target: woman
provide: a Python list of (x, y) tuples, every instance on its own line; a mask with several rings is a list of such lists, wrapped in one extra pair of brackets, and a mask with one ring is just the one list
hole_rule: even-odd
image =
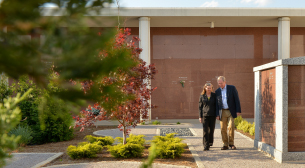
[(210, 146), (214, 145), (213, 144), (214, 131), (215, 127), (216, 117), (216, 95), (217, 94), (213, 93), (213, 85), (210, 83), (206, 83), (203, 88), (203, 90), (200, 96), (199, 103), (199, 120), (201, 124), (202, 122), (203, 128), (203, 141), (204, 151), (205, 151), (209, 150)]

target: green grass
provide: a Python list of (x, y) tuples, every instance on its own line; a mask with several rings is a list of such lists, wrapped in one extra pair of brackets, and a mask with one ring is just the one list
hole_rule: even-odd
[(162, 122), (156, 120), (151, 123), (154, 125), (160, 125), (161, 123)]

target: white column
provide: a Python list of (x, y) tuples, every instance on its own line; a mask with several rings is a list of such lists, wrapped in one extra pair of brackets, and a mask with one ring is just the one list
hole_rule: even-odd
[(290, 18), (288, 17), (282, 17), (278, 19), (278, 58), (279, 60), (282, 59), (290, 58)]
[[(150, 18), (148, 17), (140, 17), (139, 20), (139, 39), (140, 37), (139, 47), (142, 48), (142, 53), (141, 51), (140, 58), (143, 59), (146, 63), (146, 65), (150, 65), (151, 61), (150, 50)], [(149, 119), (148, 117), (149, 123), (151, 120), (151, 109), (149, 109), (148, 113)], [(146, 81), (150, 84), (152, 82), (150, 81)], [(150, 89), (151, 87), (149, 86), (148, 88)], [(149, 102), (151, 105), (151, 100)]]
[(256, 71), (254, 74), (255, 78), (255, 82), (254, 95), (255, 95), (254, 100), (255, 118), (255, 141), (254, 146), (258, 148), (258, 142), (262, 141), (261, 140), (261, 97), (260, 90), (261, 88), (260, 83), (261, 85), (260, 79), (261, 81), (260, 75), (260, 71)]
[(144, 60), (147, 64), (148, 66), (150, 63), (150, 18), (148, 17), (140, 17), (139, 20), (139, 36), (140, 40), (139, 47), (143, 49), (143, 50), (140, 55), (140, 58)]
[(276, 68), (276, 122), (275, 120), (276, 126), (276, 144), (275, 148), (276, 148), (274, 155), (275, 159), (276, 160), (281, 163), (285, 160), (283, 153), (287, 153), (288, 151), (288, 66), (282, 65), (277, 67)]

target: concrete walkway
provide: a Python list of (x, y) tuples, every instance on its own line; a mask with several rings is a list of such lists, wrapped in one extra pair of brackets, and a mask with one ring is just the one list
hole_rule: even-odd
[[(183, 137), (185, 143), (187, 143), (196, 161), (198, 167), (214, 168), (215, 167), (227, 167), (231, 168), (236, 167), (252, 167), (258, 167), (283, 168), (290, 167), (297, 168), (301, 167), (305, 168), (305, 163), (299, 162), (279, 163), (264, 154), (253, 147), (253, 140), (235, 131), (235, 145), (237, 148), (237, 150), (227, 150), (223, 151), (219, 149), (222, 147), (220, 128), (219, 123), (216, 124), (215, 134), (214, 135), (215, 139), (214, 144), (210, 149), (210, 151), (203, 151), (202, 140), (202, 125), (196, 120), (188, 120), (187, 119), (188, 123), (182, 120), (178, 121), (184, 124), (178, 125), (175, 124), (171, 125), (140, 125), (133, 129), (132, 129), (131, 133), (136, 135), (143, 134), (148, 136), (144, 139), (149, 140), (158, 133), (158, 129), (163, 128), (174, 127), (185, 128), (191, 128), (191, 131), (196, 135), (189, 137)], [(114, 162), (105, 162), (89, 163), (68, 165), (64, 165), (52, 166), (52, 168), (62, 168), (75, 167), (79, 168), (96, 167), (116, 167), (138, 167), (140, 163), (138, 162), (123, 162), (118, 161)], [(123, 135), (118, 129), (114, 129), (110, 130), (101, 130), (94, 133), (100, 135), (106, 135), (115, 137)], [(33, 154), (32, 156), (22, 160), (23, 164), (22, 168), (28, 167), (32, 167), (36, 165), (35, 158)], [(182, 166), (156, 164), (154, 167), (167, 167), (178, 168)], [(170, 122), (166, 122), (160, 121), (163, 123), (174, 123), (178, 122), (173, 120)], [(9, 168), (13, 165), (9, 165), (4, 168)], [(35, 161), (35, 165), (31, 166), (30, 163), (34, 163)], [(16, 165), (16, 161), (11, 163)], [(98, 124), (103, 126), (103, 123)], [(38, 156), (42, 154), (38, 154)], [(111, 124), (104, 124), (107, 125)]]

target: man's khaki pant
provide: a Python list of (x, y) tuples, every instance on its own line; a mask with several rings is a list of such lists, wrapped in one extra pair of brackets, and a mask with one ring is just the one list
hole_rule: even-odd
[[(221, 129), (222, 138), (223, 144), (224, 146), (233, 145), (234, 145), (234, 129), (235, 125), (234, 123), (234, 119), (231, 115), (230, 111), (228, 110), (223, 109), (222, 111), (222, 115), (220, 123)], [(229, 131), (229, 136), (228, 138), (227, 131), (228, 129)]]

